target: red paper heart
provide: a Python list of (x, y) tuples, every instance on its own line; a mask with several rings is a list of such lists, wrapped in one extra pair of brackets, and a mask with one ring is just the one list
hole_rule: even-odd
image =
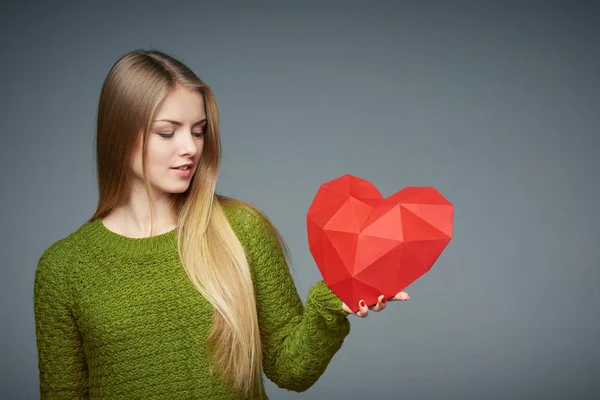
[(383, 294), (386, 299), (393, 297), (429, 270), (452, 238), (454, 207), (434, 187), (406, 187), (385, 199), (370, 181), (347, 174), (322, 185), (317, 192), (307, 214), (307, 231), (310, 251), (328, 287), (354, 312), (359, 310), (359, 301), (364, 300), (368, 306), (376, 305), (379, 296)]

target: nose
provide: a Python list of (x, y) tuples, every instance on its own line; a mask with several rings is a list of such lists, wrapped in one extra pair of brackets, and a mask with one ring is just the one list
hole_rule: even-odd
[(178, 144), (180, 155), (188, 155), (192, 157), (196, 155), (198, 151), (198, 146), (191, 133), (188, 135), (180, 135), (181, 140)]

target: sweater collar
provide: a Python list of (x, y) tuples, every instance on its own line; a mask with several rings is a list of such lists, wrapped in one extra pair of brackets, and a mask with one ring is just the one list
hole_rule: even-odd
[(161, 234), (148, 237), (138, 238), (134, 238), (125, 236), (112, 231), (105, 226), (101, 219), (97, 219), (91, 222), (87, 222), (84, 229), (89, 240), (97, 247), (101, 250), (120, 253), (129, 256), (138, 256), (152, 254), (159, 254), (169, 250), (177, 249), (176, 236), (176, 228)]

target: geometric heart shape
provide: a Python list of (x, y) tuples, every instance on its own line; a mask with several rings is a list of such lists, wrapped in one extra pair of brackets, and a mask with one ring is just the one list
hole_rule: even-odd
[(358, 302), (362, 299), (370, 306), (375, 305), (379, 296), (383, 294), (386, 299), (392, 297), (429, 271), (451, 239), (453, 232), (454, 206), (432, 187), (406, 187), (385, 199), (374, 185), (369, 181), (347, 174), (321, 185), (312, 202), (306, 216), (309, 249), (328, 287), (356, 313), (359, 309)]

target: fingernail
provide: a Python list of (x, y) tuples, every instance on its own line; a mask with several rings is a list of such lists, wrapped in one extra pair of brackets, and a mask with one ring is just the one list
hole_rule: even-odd
[(367, 306), (366, 305), (366, 304), (362, 299), (360, 302), (360, 306), (363, 307)]
[(384, 304), (386, 303), (386, 299), (385, 298), (386, 297), (382, 298), (381, 303)]

